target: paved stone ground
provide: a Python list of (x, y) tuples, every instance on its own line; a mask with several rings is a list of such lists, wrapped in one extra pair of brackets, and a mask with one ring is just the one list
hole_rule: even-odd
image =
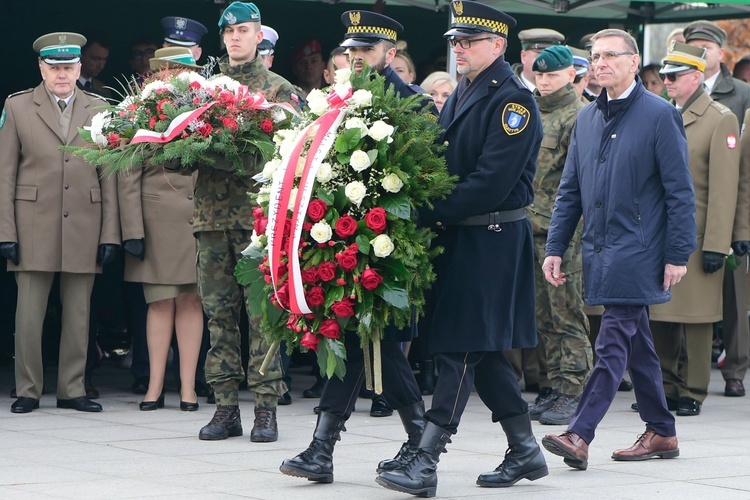
[[(282, 460), (298, 453), (308, 445), (316, 419), (311, 410), (317, 401), (302, 399), (301, 390), (312, 384), (312, 378), (303, 372), (295, 373), (294, 404), (279, 408), (280, 439), (277, 443), (257, 444), (248, 440), (253, 417), (251, 396), (244, 391), (241, 404), (246, 436), (215, 442), (198, 441), (198, 429), (210, 420), (214, 409), (204, 403), (196, 413), (180, 412), (178, 393), (168, 392), (165, 409), (147, 413), (138, 411), (139, 396), (130, 394), (130, 373), (106, 364), (96, 375), (104, 412), (95, 414), (56, 409), (54, 393), (43, 395), (40, 409), (25, 415), (11, 414), (9, 393), (12, 382), (12, 367), (0, 367), (0, 498), (189, 498), (317, 499), (348, 498), (388, 500), (413, 498), (381, 488), (374, 482), (376, 461), (393, 455), (404, 438), (398, 417), (370, 418), (368, 400), (360, 400), (335, 453), (335, 482), (326, 486), (282, 475), (277, 469)], [(644, 429), (638, 415), (630, 410), (634, 393), (619, 393), (591, 446), (589, 470), (583, 472), (567, 468), (560, 458), (545, 452), (551, 474), (535, 482), (523, 481), (509, 489), (486, 489), (475, 486), (476, 475), (495, 468), (502, 460), (506, 447), (500, 425), (490, 423), (489, 413), (475, 394), (470, 401), (458, 432), (440, 461), (438, 495), (442, 498), (487, 498), (522, 495), (526, 499), (705, 499), (750, 499), (750, 398), (724, 398), (720, 372), (713, 370), (709, 397), (699, 417), (677, 417), (681, 454), (680, 458), (633, 463), (614, 462), (610, 458), (612, 450), (629, 446)], [(537, 438), (564, 430), (563, 426), (545, 426), (533, 424)]]

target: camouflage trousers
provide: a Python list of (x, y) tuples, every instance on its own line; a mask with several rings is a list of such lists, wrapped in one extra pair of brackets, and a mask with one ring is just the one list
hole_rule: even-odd
[(589, 338), (589, 322), (583, 311), (582, 250), (580, 241), (571, 243), (563, 258), (562, 269), (567, 281), (556, 288), (546, 281), (541, 267), (545, 257), (546, 235), (534, 235), (534, 250), (537, 263), (535, 267), (536, 297), (536, 318), (539, 341), (543, 347), (547, 368), (547, 376), (551, 387), (565, 394), (576, 395), (581, 393), (592, 368), (592, 350)]
[[(217, 405), (238, 405), (239, 385), (245, 376), (241, 353), (241, 336), (239, 328), (241, 309), (245, 305), (246, 289), (238, 284), (234, 275), (235, 266), (250, 239), (250, 231), (238, 230), (197, 232), (198, 247), (197, 262), (198, 286), (210, 333), (210, 348), (207, 354), (205, 367), (206, 379), (214, 390)], [(279, 353), (276, 355), (265, 374), (261, 377), (259, 370), (269, 348), (260, 331), (260, 318), (249, 316), (249, 360), (247, 370), (248, 389), (255, 393), (255, 406), (273, 408), (277, 407), (277, 398), (287, 390), (282, 378), (283, 374)]]

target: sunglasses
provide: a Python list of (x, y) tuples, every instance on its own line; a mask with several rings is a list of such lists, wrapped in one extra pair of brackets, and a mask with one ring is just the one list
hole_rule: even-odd
[(686, 71), (671, 73), (659, 73), (659, 75), (662, 80), (666, 80), (670, 82), (675, 82), (680, 76), (688, 74), (693, 72), (695, 70), (686, 70)]

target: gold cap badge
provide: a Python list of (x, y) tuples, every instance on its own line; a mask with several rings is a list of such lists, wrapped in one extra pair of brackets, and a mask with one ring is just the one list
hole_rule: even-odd
[(356, 26), (360, 24), (361, 14), (361, 12), (356, 11), (358, 12), (350, 12), (349, 14), (349, 18), (352, 25)]

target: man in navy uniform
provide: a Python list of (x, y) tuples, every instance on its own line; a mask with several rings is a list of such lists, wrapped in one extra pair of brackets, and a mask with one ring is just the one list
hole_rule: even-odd
[(504, 349), (536, 347), (534, 269), (532, 229), (524, 208), (533, 200), (533, 179), (542, 136), (541, 119), (533, 95), (514, 74), (504, 57), (509, 29), (517, 24), (514, 18), (487, 5), (471, 1), (455, 1), (450, 4), (454, 23), (445, 35), (453, 49), (462, 80), (441, 111), (439, 123), (444, 130), (445, 155), (450, 172), (459, 178), (456, 188), (445, 200), (434, 201), (434, 210), (420, 210), (421, 223), (438, 229), (435, 243), (445, 249), (435, 262), (437, 277), (434, 292), (434, 309), (428, 341), (440, 373), (416, 457), (399, 470), (382, 472), (375, 481), (387, 488), (416, 495), (434, 496), (437, 484), (436, 464), (451, 436), (455, 434), (474, 385), (481, 399), (492, 412), (492, 421), (500, 423), (507, 437), (509, 447), (502, 464), (493, 471), (481, 474), (476, 483), (485, 487), (508, 487), (523, 479), (535, 480), (548, 475), (545, 459), (533, 435), (528, 410), (510, 362), (503, 355)]
[(166, 17), (161, 20), (161, 25), (164, 30), (164, 40), (163, 47), (177, 46), (189, 48), (195, 60), (198, 61), (202, 54), (202, 49), (200, 45), (202, 37), (207, 33), (207, 28), (202, 24), (198, 22), (187, 18), (170, 16)]
[[(358, 335), (347, 335), (345, 340), (347, 356), (346, 362), (346, 373), (343, 380), (336, 377), (327, 379), (320, 400), (318, 420), (310, 446), (294, 458), (285, 460), (279, 470), (286, 475), (306, 478), (311, 481), (330, 483), (333, 479), (332, 455), (334, 446), (352, 412), (364, 378), (364, 359)], [(381, 348), (384, 395), (388, 404), (398, 412), (408, 436), (408, 440), (402, 447), (394, 459), (381, 461), (377, 470), (393, 470), (406, 463), (415, 453), (424, 425), (424, 403), (412, 370), (401, 349), (399, 341), (411, 340), (411, 328), (399, 331), (390, 325), (386, 330)], [(386, 90), (389, 86), (403, 98), (418, 94), (427, 94), (421, 87), (404, 83), (390, 65), (396, 53), (396, 38), (403, 29), (401, 24), (387, 16), (365, 11), (348, 11), (341, 15), (342, 22), (348, 28), (341, 46), (348, 47), (350, 62), (353, 70), (359, 72), (367, 66), (384, 77)], [(433, 113), (438, 114), (429, 95), (423, 102)]]

